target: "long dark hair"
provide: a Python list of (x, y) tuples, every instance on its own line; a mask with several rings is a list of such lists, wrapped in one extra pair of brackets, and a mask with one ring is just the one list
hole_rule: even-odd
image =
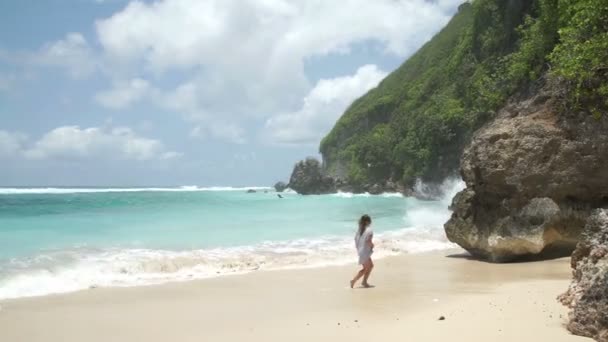
[(363, 214), (359, 220), (359, 224), (358, 235), (361, 236), (364, 232), (366, 228), (370, 225), (372, 221), (370, 216), (366, 214), (364, 216)]

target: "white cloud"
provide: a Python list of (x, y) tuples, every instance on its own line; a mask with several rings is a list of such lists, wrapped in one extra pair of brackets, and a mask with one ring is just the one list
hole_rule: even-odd
[(139, 101), (146, 99), (161, 108), (180, 114), (188, 121), (196, 125), (190, 132), (190, 137), (201, 138), (210, 137), (220, 140), (240, 144), (245, 143), (245, 132), (243, 128), (220, 115), (214, 116), (206, 110), (213, 109), (212, 105), (206, 106), (201, 100), (206, 90), (200, 88), (200, 84), (195, 82), (187, 82), (170, 91), (163, 92), (158, 89), (152, 87), (148, 81), (138, 78), (127, 81), (120, 81), (115, 83), (113, 88), (96, 94), (95, 99), (102, 106), (113, 109), (122, 109)]
[(243, 128), (233, 123), (219, 122), (215, 122), (208, 126), (204, 126), (200, 125), (193, 128), (190, 133), (190, 136), (196, 138), (201, 138), (212, 137), (216, 139), (237, 144), (242, 144), (246, 143), (245, 132)]
[(75, 78), (82, 78), (87, 76), (94, 72), (98, 65), (97, 58), (86, 40), (82, 34), (73, 32), (67, 34), (65, 38), (54, 42), (48, 43), (33, 57), (33, 63), (41, 65), (60, 67), (67, 69), (70, 75)]
[(359, 68), (354, 75), (320, 80), (304, 99), (302, 107), (297, 111), (285, 113), (272, 117), (266, 121), (267, 134), (276, 142), (286, 144), (314, 144), (318, 143), (349, 105), (357, 98), (376, 86), (388, 74), (374, 65), (366, 65)]
[(170, 159), (181, 156), (178, 152), (168, 151), (160, 141), (139, 136), (129, 128), (125, 127), (103, 128), (92, 127), (82, 129), (78, 126), (62, 126), (54, 129), (43, 136), (30, 147), (24, 150), (23, 154), (26, 158), (38, 160), (49, 159), (60, 159), (73, 160), (97, 158), (104, 159), (136, 160), (141, 161)]
[[(96, 72), (110, 80), (111, 87), (95, 94), (95, 101), (106, 108), (124, 109), (139, 102), (145, 102), (179, 115), (195, 127), (191, 134), (241, 143), (252, 133), (242, 128), (253, 119), (276, 128), (273, 135), (276, 140), (284, 143), (311, 142), (319, 137), (319, 133), (312, 133), (312, 127), (326, 128), (327, 124), (341, 113), (333, 110), (354, 99), (345, 89), (344, 99), (336, 99), (324, 104), (316, 93), (323, 83), (311, 84), (305, 72), (304, 64), (312, 58), (333, 54), (349, 55), (354, 45), (372, 42), (387, 54), (404, 57), (412, 53), (446, 23), (462, 0), (350, 0), (334, 1), (312, 0), (159, 0), (151, 2), (134, 0), (111, 16), (95, 21), (96, 41), (100, 44), (94, 48), (81, 33), (68, 33), (63, 39), (45, 44), (32, 59), (34, 64), (65, 68), (73, 78), (82, 78)], [(291, 133), (289, 122), (306, 122), (300, 134)], [(320, 116), (320, 111), (332, 111), (332, 115)], [(167, 89), (166, 79), (177, 86)], [(306, 116), (297, 120), (296, 115)], [(303, 100), (305, 105), (298, 110)]]
[(162, 97), (157, 98), (161, 107), (183, 114), (190, 120), (195, 121), (206, 117), (205, 112), (200, 108), (204, 105), (198, 101), (202, 98), (198, 95), (200, 92), (197, 85), (193, 82), (186, 82), (175, 89), (171, 91), (163, 93)]
[(16, 156), (20, 152), (23, 145), (26, 142), (27, 138), (24, 134), (16, 132), (16, 133), (7, 132), (7, 131), (0, 130), (0, 158), (5, 157), (11, 157)]
[(233, 123), (215, 123), (211, 125), (210, 130), (211, 134), (216, 138), (227, 141), (239, 144), (242, 144), (246, 142), (244, 135), (244, 130), (239, 126)]
[(97, 30), (100, 41), (108, 53), (117, 58), (140, 60), (157, 69), (213, 64), (225, 66), (252, 65), (262, 65), (263, 71), (280, 71), (285, 64), (301, 62), (303, 57), (335, 51), (347, 51), (351, 43), (369, 40), (385, 42), (387, 51), (403, 56), (409, 53), (448, 20), (453, 10), (462, 0), (429, 1), (425, 0), (396, 1), (392, 0), (297, 1), (275, 0), (164, 0), (148, 4), (140, 1), (134, 1), (121, 11), (106, 19), (97, 22)]
[[(96, 22), (96, 31), (108, 70), (130, 68), (132, 73), (151, 74), (158, 78), (177, 70), (179, 75), (186, 75), (181, 84), (170, 90), (160, 90), (161, 86), (149, 84), (151, 88), (158, 89), (152, 100), (159, 107), (182, 115), (184, 119), (200, 127), (195, 135), (243, 141), (240, 126), (249, 119), (266, 120), (271, 114), (290, 112), (294, 115), (303, 98), (310, 95), (312, 86), (305, 73), (304, 63), (312, 57), (335, 53), (348, 55), (353, 45), (372, 41), (380, 43), (386, 53), (404, 57), (412, 53), (446, 23), (462, 0), (374, 0), (312, 1), (306, 0), (161, 0), (153, 2), (132, 1), (125, 8), (109, 17)], [(116, 96), (130, 100), (117, 101), (119, 107), (126, 107), (139, 96)], [(334, 101), (351, 102), (352, 98)], [(304, 141), (311, 141), (310, 137), (301, 137)], [(223, 128), (212, 129), (215, 125)]]
[(139, 78), (135, 78), (128, 81), (120, 81), (115, 83), (113, 88), (111, 89), (100, 92), (95, 95), (95, 100), (103, 106), (113, 109), (119, 109), (124, 108), (142, 99), (153, 91), (148, 81)]

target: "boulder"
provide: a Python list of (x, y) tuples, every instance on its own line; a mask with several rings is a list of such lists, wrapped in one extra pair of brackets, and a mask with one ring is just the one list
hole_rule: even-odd
[(453, 213), (451, 218), (445, 225), (446, 234), (449, 240), (458, 244), (475, 256), (495, 262), (509, 261), (524, 258), (543, 258), (569, 255), (579, 240), (587, 218), (592, 210), (608, 203), (608, 114), (598, 119), (583, 113), (559, 113), (554, 97), (545, 90), (528, 99), (512, 102), (498, 113), (495, 118), (475, 133), (469, 146), (465, 149), (461, 161), (461, 175), (467, 187), (455, 197), (451, 206)]
[(321, 163), (315, 158), (310, 157), (305, 160), (299, 162), (295, 165), (290, 178), (289, 187), (298, 193), (306, 195), (311, 194), (321, 194), (332, 193), (336, 191), (335, 187), (334, 178), (324, 175), (322, 170)]
[(590, 216), (581, 240), (572, 256), (571, 263), (573, 270), (573, 280), (567, 292), (559, 297), (562, 303), (570, 308), (569, 319), (567, 327), (573, 334), (590, 337), (602, 342), (608, 342), (608, 209), (598, 209)]
[(285, 182), (279, 181), (274, 186), (274, 190), (275, 188), (276, 192), (282, 192), (289, 187), (288, 186)]
[(385, 192), (389, 192), (393, 193), (396, 192), (401, 192), (402, 190), (402, 189), (398, 184), (398, 183), (391, 181), (393, 180), (388, 180), (385, 185)]
[(378, 195), (383, 193), (384, 191), (384, 187), (381, 185), (376, 183), (372, 185), (365, 187), (369, 190), (367, 192), (373, 195)]

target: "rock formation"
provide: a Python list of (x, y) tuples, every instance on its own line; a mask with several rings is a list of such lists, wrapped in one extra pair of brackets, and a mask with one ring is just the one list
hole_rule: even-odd
[(289, 183), (289, 187), (298, 193), (306, 195), (311, 194), (322, 194), (336, 192), (333, 178), (330, 177), (323, 174), (320, 162), (316, 159), (310, 157), (305, 160), (298, 162), (295, 166), (292, 172)]
[(274, 186), (275, 191), (278, 192), (283, 192), (286, 188), (287, 190), (288, 185), (285, 183), (281, 181), (278, 181)]
[(467, 250), (475, 256), (498, 262), (527, 257), (567, 256), (575, 248), (591, 210), (606, 205), (608, 201), (608, 120), (605, 114), (599, 119), (584, 113), (558, 114), (556, 95), (547, 88), (524, 100), (513, 101), (499, 112), (494, 119), (476, 132), (470, 144), (464, 151), (461, 162), (461, 176), (468, 186), (454, 198), (452, 205), (453, 215), (445, 225), (447, 237)]
[(573, 270), (573, 280), (567, 292), (560, 296), (562, 303), (570, 308), (568, 328), (574, 334), (590, 337), (602, 342), (608, 342), (608, 209), (598, 209), (590, 216), (581, 240), (572, 256), (571, 263)]
[(361, 193), (368, 193), (376, 195), (388, 192), (392, 193), (397, 192), (407, 195), (415, 195), (415, 192), (405, 188), (399, 184), (389, 180), (381, 182), (359, 185), (354, 185), (343, 179), (330, 176), (318, 160), (310, 157), (305, 160), (299, 162), (295, 165), (291, 175), (289, 184), (285, 185), (281, 182), (275, 184), (275, 188), (279, 193), (283, 187), (288, 187), (300, 194), (306, 195), (311, 194), (323, 194), (340, 192)]

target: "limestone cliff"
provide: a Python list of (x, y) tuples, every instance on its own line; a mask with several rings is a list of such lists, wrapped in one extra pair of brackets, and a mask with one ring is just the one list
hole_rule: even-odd
[(555, 88), (546, 86), (526, 99), (514, 100), (497, 114), (496, 118), (475, 133), (471, 143), (464, 151), (461, 162), (461, 176), (468, 186), (453, 199), (453, 215), (445, 225), (447, 237), (476, 256), (493, 261), (506, 261), (529, 257), (567, 256), (574, 249), (592, 209), (608, 205), (608, 116), (594, 117), (585, 113), (561, 110)]
[(573, 270), (573, 281), (567, 292), (560, 296), (561, 302), (570, 307), (568, 329), (575, 334), (594, 338), (602, 342), (608, 342), (608, 210), (597, 210), (590, 216), (583, 236), (572, 257), (571, 263)]

